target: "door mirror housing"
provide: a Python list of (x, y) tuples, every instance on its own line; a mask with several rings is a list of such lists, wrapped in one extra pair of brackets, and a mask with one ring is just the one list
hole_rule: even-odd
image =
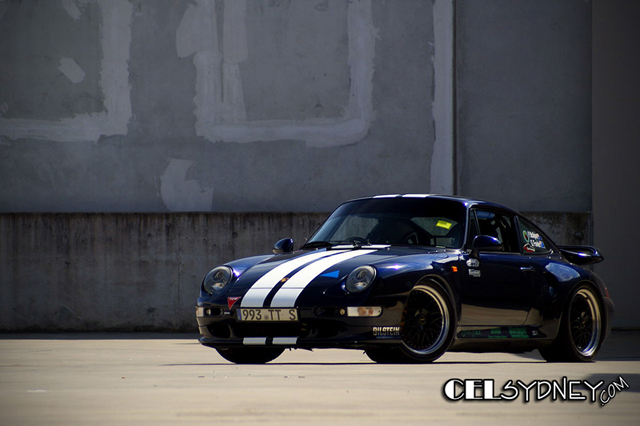
[(603, 261), (604, 257), (597, 248), (590, 246), (558, 246), (559, 250), (566, 259), (572, 263), (579, 265), (583, 265), (594, 264)]
[(286, 238), (280, 240), (276, 242), (273, 248), (273, 253), (276, 254), (290, 253), (293, 252), (294, 244), (294, 240), (290, 238)]
[(475, 237), (472, 243), (470, 257), (475, 259), (479, 258), (479, 252), (482, 251), (494, 252), (503, 250), (503, 245), (497, 238), (485, 235), (480, 235)]

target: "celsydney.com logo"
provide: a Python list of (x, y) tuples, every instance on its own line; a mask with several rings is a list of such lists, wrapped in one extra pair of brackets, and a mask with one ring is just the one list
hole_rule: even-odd
[[(549, 398), (553, 401), (561, 400), (570, 401), (588, 401), (592, 403), (598, 402), (603, 406), (612, 400), (618, 392), (631, 387), (620, 375), (618, 380), (604, 386), (604, 379), (594, 384), (586, 380), (569, 380), (564, 376), (561, 381), (535, 380), (527, 384), (520, 380), (514, 381), (510, 380), (502, 386), (502, 392), (496, 394), (495, 380), (487, 379), (449, 379), (443, 386), (443, 396), (451, 401), (471, 400), (480, 401), (513, 401), (518, 399), (522, 394), (525, 402), (538, 401)], [(578, 389), (584, 387), (584, 393)]]

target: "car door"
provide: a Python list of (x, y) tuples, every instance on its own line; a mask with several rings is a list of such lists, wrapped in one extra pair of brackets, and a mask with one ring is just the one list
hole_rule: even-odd
[[(522, 248), (523, 256), (527, 258), (535, 270), (533, 274), (534, 278), (533, 294), (538, 298), (543, 297), (545, 293), (548, 295), (550, 290), (553, 295), (556, 280), (573, 279), (579, 276), (574, 270), (565, 266), (562, 256), (557, 248), (549, 238), (538, 228), (533, 224), (522, 217), (518, 217), (519, 232), (520, 244)], [(529, 322), (538, 318), (541, 313), (534, 310), (530, 312)], [(535, 303), (534, 306), (539, 306), (539, 303)]]
[(473, 259), (468, 252), (464, 256), (468, 271), (462, 277), (461, 300), (461, 325), (497, 326), (522, 325), (525, 321), (532, 305), (535, 269), (530, 258), (522, 255), (515, 217), (511, 213), (485, 208), (479, 208), (470, 211), (470, 242), (476, 235), (487, 235), (498, 239), (503, 246), (501, 251), (481, 252)]

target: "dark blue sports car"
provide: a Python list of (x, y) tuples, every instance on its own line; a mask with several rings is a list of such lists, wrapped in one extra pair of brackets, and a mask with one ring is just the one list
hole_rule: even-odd
[(275, 255), (258, 256), (233, 261), (213, 269), (203, 280), (196, 308), (202, 344), (216, 349), (225, 359), (237, 363), (265, 363), (278, 357), (285, 348), (341, 348), (362, 349), (373, 361), (385, 363), (432, 362), (447, 351), (488, 352), (523, 352), (537, 349), (547, 361), (589, 361), (596, 355), (610, 331), (614, 305), (601, 278), (582, 266), (603, 260), (597, 249), (587, 246), (557, 246), (537, 227), (515, 211), (489, 202), (457, 197), (410, 194), (381, 196), (350, 201), (339, 206), (299, 250), (293, 251), (292, 239), (279, 240), (274, 247)]

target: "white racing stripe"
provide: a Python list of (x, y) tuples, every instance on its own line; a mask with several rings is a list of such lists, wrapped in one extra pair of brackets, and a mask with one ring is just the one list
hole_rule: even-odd
[(255, 307), (259, 308), (263, 307), (264, 301), (273, 288), (284, 278), (293, 271), (307, 264), (322, 258), (330, 256), (334, 256), (345, 252), (339, 251), (322, 251), (315, 253), (307, 254), (286, 262), (274, 268), (256, 281), (243, 297), (241, 301), (241, 307)]
[(267, 338), (265, 337), (247, 337), (243, 339), (243, 344), (246, 345), (266, 345), (266, 342)]
[(274, 337), (273, 340), (273, 345), (295, 345), (297, 342), (298, 337)]
[(270, 305), (272, 307), (294, 307), (297, 299), (300, 294), (307, 286), (314, 279), (326, 270), (344, 261), (360, 256), (372, 253), (378, 250), (355, 250), (334, 256), (322, 259), (315, 262), (304, 268), (291, 277), (281, 288), (276, 294)]
[(427, 198), (431, 195), (427, 194), (406, 194), (402, 195), (402, 198)]

